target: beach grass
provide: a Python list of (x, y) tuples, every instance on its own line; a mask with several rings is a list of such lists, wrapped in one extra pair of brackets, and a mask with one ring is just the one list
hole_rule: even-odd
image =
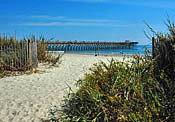
[(75, 92), (71, 91), (65, 98), (62, 107), (62, 113), (60, 118), (55, 118), (53, 112), (50, 121), (77, 122), (113, 122), (134, 121), (153, 122), (162, 122), (175, 121), (175, 66), (175, 25), (168, 20), (168, 24), (166, 24), (169, 30), (169, 33), (165, 34), (159, 32), (155, 32), (148, 24), (148, 26), (155, 35), (154, 50), (153, 56), (145, 55), (147, 56), (133, 56), (133, 60), (129, 62), (125, 61), (122, 62), (112, 59), (108, 65), (102, 61), (100, 64), (95, 64), (93, 68), (90, 68), (91, 72), (85, 75), (84, 79), (78, 80), (76, 85), (80, 88)]
[(112, 59), (109, 66), (102, 62), (91, 69), (92, 73), (86, 74), (84, 79), (77, 82), (79, 89), (76, 93), (71, 93), (66, 97), (65, 102), (63, 106), (63, 111), (64, 113), (61, 120), (66, 122), (70, 122), (79, 121), (77, 122), (88, 121), (100, 122), (111, 121), (159, 121), (163, 120), (161, 110), (161, 105), (160, 101), (162, 96), (164, 96), (162, 89), (162, 87), (156, 79), (153, 74), (154, 70), (154, 63), (140, 56), (136, 56), (132, 62), (120, 62)]
[[(14, 70), (15, 71), (22, 71), (26, 72), (26, 69), (32, 71), (34, 71), (31, 69), (35, 69), (30, 65), (25, 66), (27, 65), (26, 64), (25, 60), (32, 60), (26, 58), (26, 48), (24, 52), (23, 50), (21, 44), (27, 44), (25, 45), (26, 47), (29, 42), (36, 42), (37, 46), (37, 50), (34, 51), (37, 51), (37, 59), (39, 63), (47, 63), (53, 65), (51, 66), (56, 66), (56, 64), (60, 62), (61, 55), (59, 53), (56, 57), (51, 55), (46, 52), (46, 47), (45, 43), (47, 42), (45, 38), (42, 36), (41, 36), (38, 38), (37, 39), (35, 35), (32, 35), (27, 38), (23, 37), (25, 38), (22, 40), (16, 40), (16, 38), (12, 37), (8, 37), (8, 36), (4, 34), (5, 35), (0, 35), (0, 45), (3, 50), (0, 50), (0, 76), (1, 78), (8, 75), (8, 76), (12, 74)], [(14, 67), (14, 64), (19, 64), (24, 67)], [(30, 67), (29, 69), (25, 67)], [(12, 62), (10, 65), (9, 62)], [(4, 68), (7, 67), (8, 67), (8, 69)], [(20, 62), (23, 61), (25, 62)], [(3, 55), (4, 53), (4, 57)], [(7, 50), (4, 50), (5, 49)]]

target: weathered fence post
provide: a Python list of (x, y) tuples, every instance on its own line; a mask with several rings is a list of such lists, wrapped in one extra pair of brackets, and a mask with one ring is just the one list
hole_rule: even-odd
[(29, 68), (31, 68), (32, 64), (32, 48), (30, 40), (28, 40), (28, 50), (29, 56), (28, 54), (29, 62)]
[(32, 67), (36, 68), (38, 65), (37, 51), (37, 42), (32, 42)]

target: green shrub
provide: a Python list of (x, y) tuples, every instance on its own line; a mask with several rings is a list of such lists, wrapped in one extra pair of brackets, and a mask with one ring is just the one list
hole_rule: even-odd
[(37, 40), (37, 49), (38, 47), (37, 54), (39, 62), (47, 62), (53, 66), (57, 66), (55, 65), (60, 62), (60, 59), (62, 55), (55, 56), (51, 55), (53, 54), (47, 53), (46, 46), (47, 48), (47, 44), (48, 40), (47, 42), (44, 37), (41, 36), (39, 40)]
[(135, 56), (133, 62), (120, 62), (112, 59), (109, 65), (102, 62), (91, 69), (92, 72), (88, 74), (85, 74), (85, 78), (77, 82), (79, 89), (77, 92), (69, 93), (67, 97), (65, 97), (61, 118), (61, 119), (55, 117), (53, 112), (50, 120), (54, 121), (73, 122), (100, 122), (131, 121), (138, 122), (136, 121), (151, 122), (171, 122), (175, 121), (175, 24), (170, 22), (170, 18), (167, 25), (169, 33), (165, 34), (156, 32), (148, 25), (148, 26), (155, 35), (154, 48), (154, 57), (151, 59), (148, 57)]
[(173, 22), (172, 24), (169, 18), (168, 19), (168, 23), (166, 24), (169, 31), (168, 33), (164, 34), (160, 32), (155, 32), (147, 23), (147, 25), (151, 30), (154, 34), (155, 35), (154, 44), (154, 56), (153, 58), (155, 59), (157, 66), (155, 67), (159, 76), (163, 69), (164, 71), (168, 77), (169, 78), (174, 79), (175, 73), (175, 26)]
[(46, 52), (46, 47), (45, 43), (46, 41), (44, 37), (40, 37), (40, 38), (37, 42), (37, 46), (38, 50), (37, 51), (38, 59), (40, 62), (45, 61), (46, 57), (47, 59)]
[(168, 121), (173, 120), (175, 121), (175, 24), (173, 23), (171, 23), (170, 19), (168, 16), (168, 21), (166, 25), (168, 29), (169, 32), (165, 34), (159, 32), (155, 32), (147, 23), (148, 26), (154, 34), (155, 35), (154, 46), (154, 56), (153, 58), (156, 64), (154, 68), (154, 74), (156, 78), (162, 86), (164, 90), (165, 94), (163, 103), (164, 105), (164, 113), (167, 117), (168, 115)]
[[(154, 69), (154, 63), (144, 57), (139, 56), (135, 56), (133, 62), (120, 62), (112, 59), (109, 65), (102, 62), (91, 69), (92, 73), (86, 74), (84, 79), (77, 82), (79, 89), (76, 93), (71, 93), (65, 98), (63, 106), (63, 113), (61, 117), (61, 121), (66, 122), (93, 122), (130, 121), (160, 121), (164, 119), (163, 117), (161, 99), (164, 95), (164, 91), (159, 83), (155, 78), (153, 73)], [(60, 121), (52, 116), (51, 121)]]

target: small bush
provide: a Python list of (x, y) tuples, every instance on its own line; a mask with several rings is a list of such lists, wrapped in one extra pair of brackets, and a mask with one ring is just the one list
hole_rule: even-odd
[[(153, 75), (154, 67), (154, 63), (146, 58), (139, 56), (134, 57), (135, 60), (131, 62), (120, 62), (112, 59), (109, 66), (102, 62), (91, 69), (92, 73), (86, 74), (84, 79), (77, 82), (79, 89), (76, 93), (71, 93), (65, 98), (63, 106), (63, 113), (61, 117), (61, 121), (66, 122), (91, 122), (124, 121), (160, 121), (164, 119), (162, 116), (162, 108), (161, 99), (164, 94), (163, 90), (161, 86), (157, 81)], [(53, 117), (51, 120), (57, 121), (59, 120)]]
[(41, 36), (39, 40), (37, 40), (37, 49), (38, 47), (37, 53), (39, 62), (47, 62), (53, 66), (55, 66), (58, 62), (59, 64), (60, 59), (62, 55), (54, 56), (51, 54), (47, 53), (46, 46), (47, 48), (47, 42), (50, 42), (45, 40), (47, 39), (45, 39), (45, 38)]
[(169, 17), (166, 25), (168, 29), (169, 32), (165, 34), (159, 32), (155, 32), (147, 23), (148, 26), (154, 34), (155, 35), (154, 46), (154, 50), (153, 48), (154, 54), (153, 60), (155, 61), (154, 74), (156, 78), (162, 86), (164, 90), (165, 94), (163, 103), (164, 105), (164, 113), (166, 116), (170, 116), (168, 117), (168, 121), (173, 120), (175, 121), (175, 24), (171, 22)]
[(46, 41), (44, 37), (40, 37), (39, 41), (38, 39), (37, 42), (37, 46), (38, 50), (37, 51), (38, 59), (40, 62), (45, 61), (46, 57), (47, 59), (46, 51), (46, 47), (45, 43)]
[(153, 51), (154, 53), (154, 57), (153, 57), (156, 62), (157, 66), (155, 67), (156, 69), (157, 70), (155, 75), (159, 75), (163, 69), (164, 71), (168, 77), (169, 78), (174, 79), (175, 73), (175, 26), (173, 22), (172, 24), (169, 17), (166, 25), (169, 31), (168, 33), (164, 34), (160, 32), (155, 32), (147, 23), (147, 25), (153, 33), (155, 35), (154, 40), (154, 44), (153, 42), (154, 47)]

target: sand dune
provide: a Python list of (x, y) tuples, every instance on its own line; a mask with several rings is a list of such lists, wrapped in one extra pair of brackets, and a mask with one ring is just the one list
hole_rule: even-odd
[[(76, 88), (74, 84), (79, 79), (83, 77), (84, 73), (88, 72), (90, 67), (92, 67), (94, 63), (98, 63), (100, 61), (108, 62), (108, 59), (112, 59), (112, 56), (103, 56), (83, 55), (65, 54), (61, 60), (61, 64), (57, 67), (48, 68), (44, 64), (39, 64), (40, 71), (44, 71), (46, 72), (37, 73), (29, 75), (17, 76), (9, 77), (0, 79), (0, 122), (40, 122), (40, 118), (48, 118), (49, 109), (54, 106), (60, 107), (60, 104), (63, 99), (63, 96), (67, 94), (68, 88), (66, 84), (68, 84), (74, 89)], [(122, 60), (122, 57), (113, 57), (119, 59), (117, 60)]]

